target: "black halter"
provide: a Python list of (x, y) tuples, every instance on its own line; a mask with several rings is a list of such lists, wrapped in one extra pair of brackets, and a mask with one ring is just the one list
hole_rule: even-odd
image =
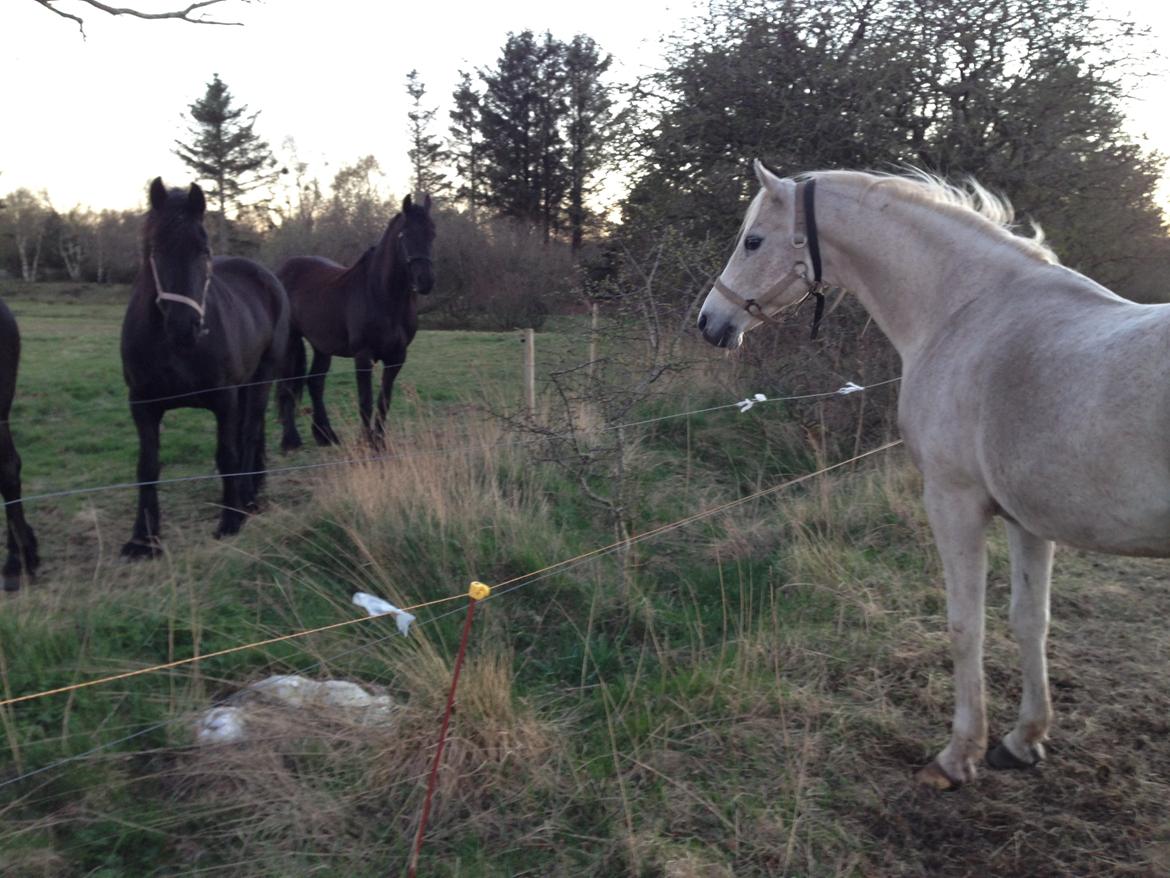
[(825, 303), (825, 296), (823, 292), (822, 266), (815, 213), (815, 178), (810, 178), (805, 185), (803, 196), (808, 249), (813, 271), (813, 282), (808, 294), (814, 296), (816, 300), (810, 338), (817, 339), (819, 326), (824, 315)]

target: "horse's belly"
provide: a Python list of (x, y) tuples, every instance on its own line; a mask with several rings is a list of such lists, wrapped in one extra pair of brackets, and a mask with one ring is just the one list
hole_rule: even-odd
[(1109, 483), (1074, 481), (1058, 486), (1050, 482), (1031, 484), (1025, 479), (1010, 488), (994, 493), (1001, 513), (1036, 535), (1079, 548), (1115, 554), (1170, 557), (1170, 479), (1151, 479), (1141, 484), (1122, 479)]

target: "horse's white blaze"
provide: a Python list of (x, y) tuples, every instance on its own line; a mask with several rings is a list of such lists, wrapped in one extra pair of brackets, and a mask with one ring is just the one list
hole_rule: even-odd
[[(898, 350), (904, 367), (898, 419), (905, 443), (924, 477), (926, 507), (944, 567), (957, 699), (952, 736), (936, 763), (953, 780), (970, 779), (986, 748), (987, 734), (982, 662), (986, 526), (995, 514), (1007, 519), (1013, 569), (1011, 624), (1020, 646), (1023, 692), (1018, 723), (1003, 741), (1010, 754), (1028, 763), (1041, 756), (1051, 717), (1045, 658), (1052, 541), (1118, 554), (1170, 556), (1170, 398), (1165, 351), (1170, 347), (1170, 306), (1133, 304), (1059, 264), (1040, 238), (1028, 239), (1012, 234), (1010, 204), (974, 184), (964, 191), (923, 174), (906, 177), (840, 171), (816, 173), (816, 210), (825, 281), (853, 291)], [(756, 296), (792, 268), (793, 184), (756, 165), (761, 186), (722, 279), (742, 297)], [(705, 337), (726, 346), (759, 321), (713, 290), (701, 310)], [(748, 230), (765, 238), (756, 251), (744, 250), (743, 237)]]

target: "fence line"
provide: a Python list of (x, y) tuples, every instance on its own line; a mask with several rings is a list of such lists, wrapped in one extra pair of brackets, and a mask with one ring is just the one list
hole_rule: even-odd
[[(21, 418), (0, 419), (0, 424), (39, 424), (48, 421), (57, 421), (78, 415), (101, 411), (108, 411), (127, 405), (131, 407), (193, 397), (222, 390), (237, 389), (269, 384), (276, 384), (319, 377), (326, 377), (334, 373), (330, 370), (301, 375), (232, 384), (219, 385), (198, 390), (140, 400), (129, 400), (100, 405), (95, 405), (72, 410), (65, 414), (35, 419)], [(354, 367), (355, 372), (375, 372), (377, 367)], [(393, 365), (383, 365), (382, 368), (395, 368), (405, 366), (404, 361)]]
[[(131, 481), (29, 494), (17, 500), (5, 501), (3, 507), (22, 503), (144, 487), (221, 479), (224, 475), (217, 472), (144, 481)], [(249, 471), (231, 474), (235, 476), (280, 475), (294, 472), (431, 455), (453, 454), (468, 450), (475, 446), (463, 445), (411, 452), (368, 456)], [(600, 433), (650, 424), (672, 419), (730, 409), (742, 405), (737, 402), (718, 406), (670, 414), (601, 428)], [(757, 402), (752, 405), (846, 395), (846, 387), (835, 391), (771, 398)], [(497, 443), (485, 447), (505, 447), (536, 443), (543, 440), (543, 435)], [(855, 389), (863, 391), (900, 381), (902, 378), (894, 378)]]

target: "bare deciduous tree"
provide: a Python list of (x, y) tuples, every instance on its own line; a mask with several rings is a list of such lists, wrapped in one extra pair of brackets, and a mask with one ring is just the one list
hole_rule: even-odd
[(19, 260), (22, 279), (26, 281), (38, 280), (46, 220), (50, 212), (44, 192), (39, 195), (22, 188), (4, 197), (4, 209), (0, 216), (6, 234), (12, 237)]
[[(196, 24), (204, 24), (226, 26), (241, 26), (242, 22), (223, 21), (207, 17), (200, 11), (208, 7), (222, 3), (229, 0), (199, 0), (191, 3), (184, 8), (158, 12), (149, 12), (130, 7), (117, 7), (95, 0), (73, 0), (75, 2), (112, 16), (119, 16), (123, 15), (148, 20), (160, 20), (165, 19), (180, 20)], [(80, 15), (58, 8), (59, 0), (34, 0), (39, 4), (61, 17), (76, 22), (83, 37), (85, 37), (85, 21)]]

